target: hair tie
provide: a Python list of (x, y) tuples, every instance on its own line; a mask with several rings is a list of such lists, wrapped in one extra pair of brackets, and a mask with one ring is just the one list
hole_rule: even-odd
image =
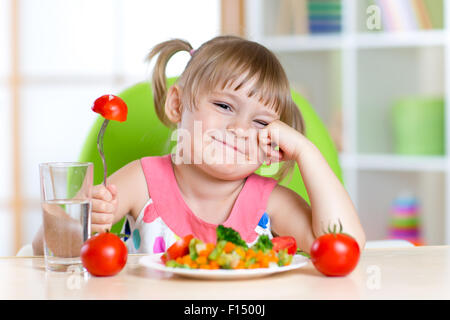
[(193, 49), (189, 51), (189, 53), (191, 56), (192, 57), (195, 52), (195, 49)]

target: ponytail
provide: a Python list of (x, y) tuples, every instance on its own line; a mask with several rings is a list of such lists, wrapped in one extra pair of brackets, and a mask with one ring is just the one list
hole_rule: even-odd
[(152, 76), (152, 88), (155, 111), (160, 121), (168, 127), (172, 127), (173, 125), (166, 116), (165, 111), (165, 102), (167, 94), (167, 90), (166, 67), (169, 60), (175, 53), (182, 51), (190, 52), (193, 48), (188, 42), (180, 39), (175, 39), (163, 42), (155, 46), (147, 56), (146, 60), (149, 61), (154, 57), (159, 54), (155, 64)]

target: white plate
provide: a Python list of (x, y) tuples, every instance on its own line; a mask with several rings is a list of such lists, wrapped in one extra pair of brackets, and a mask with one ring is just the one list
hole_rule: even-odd
[(304, 266), (308, 263), (309, 259), (301, 255), (295, 255), (290, 265), (281, 267), (262, 268), (252, 269), (241, 269), (235, 270), (219, 269), (215, 270), (193, 269), (176, 268), (166, 267), (162, 262), (160, 258), (162, 253), (142, 257), (139, 261), (139, 264), (154, 270), (169, 272), (181, 276), (200, 279), (221, 280), (226, 280), (245, 279), (261, 277), (277, 273), (283, 272), (300, 268)]

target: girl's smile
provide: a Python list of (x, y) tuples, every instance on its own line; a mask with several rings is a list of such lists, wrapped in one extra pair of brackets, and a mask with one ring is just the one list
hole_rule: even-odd
[(212, 139), (220, 144), (221, 144), (226, 147), (236, 152), (238, 152), (244, 155), (248, 155), (247, 154), (245, 151), (245, 150), (246, 149), (242, 150), (235, 145), (231, 142), (228, 142), (228, 139), (220, 140), (217, 137), (213, 136), (212, 135)]

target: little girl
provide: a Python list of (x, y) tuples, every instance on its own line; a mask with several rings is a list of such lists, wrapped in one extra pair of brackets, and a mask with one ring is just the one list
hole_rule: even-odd
[[(365, 244), (365, 234), (351, 200), (343, 186), (332, 171), (318, 149), (303, 135), (304, 127), (300, 111), (293, 101), (285, 72), (274, 54), (260, 44), (232, 36), (219, 36), (205, 43), (195, 51), (189, 43), (182, 40), (172, 40), (157, 44), (150, 53), (148, 59), (158, 56), (152, 78), (155, 108), (159, 119), (166, 125), (175, 129), (178, 141), (175, 152), (171, 155), (142, 158), (129, 163), (108, 178), (108, 186), (98, 185), (94, 187), (92, 206), (92, 232), (103, 232), (126, 215), (131, 229), (129, 238), (126, 242), (130, 253), (162, 253), (178, 239), (190, 234), (206, 242), (216, 242), (216, 227), (220, 224), (235, 229), (249, 245), (257, 241), (258, 236), (265, 234), (272, 236), (294, 236), (301, 251), (309, 252), (313, 241), (332, 225), (342, 223), (344, 231), (355, 238), (362, 250)], [(192, 55), (185, 69), (174, 85), (167, 89), (165, 71), (167, 63), (174, 54), (182, 50)], [(298, 194), (276, 183), (292, 171), (296, 161), (310, 199), (311, 206)], [(263, 177), (254, 173), (265, 162), (279, 168), (274, 178)]]

